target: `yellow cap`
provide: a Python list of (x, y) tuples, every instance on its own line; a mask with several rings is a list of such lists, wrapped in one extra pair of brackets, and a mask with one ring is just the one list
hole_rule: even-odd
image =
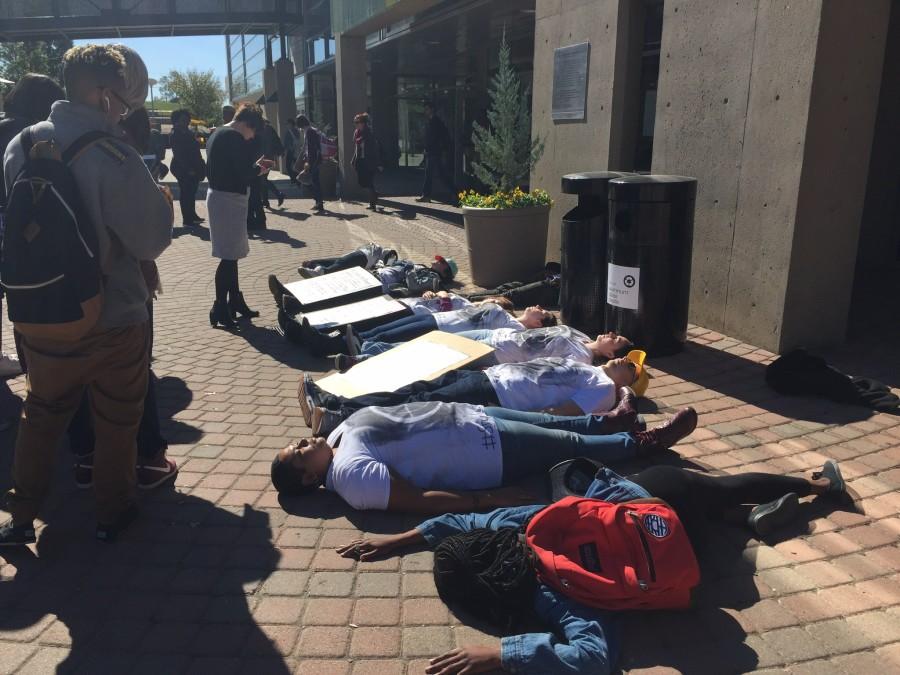
[(636, 395), (640, 397), (644, 395), (649, 385), (649, 377), (644, 367), (644, 362), (646, 358), (646, 352), (639, 350), (632, 350), (626, 355), (626, 359), (632, 362), (636, 365), (637, 378), (631, 386)]

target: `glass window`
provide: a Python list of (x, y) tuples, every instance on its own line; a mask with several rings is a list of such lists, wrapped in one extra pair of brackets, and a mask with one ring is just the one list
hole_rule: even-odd
[(259, 52), (245, 60), (247, 72), (252, 72), (264, 69), (265, 67), (265, 56), (264, 52)]
[(263, 74), (262, 70), (254, 72), (248, 72), (247, 79), (247, 90), (252, 91), (263, 88)]
[(272, 51), (272, 56), (274, 62), (282, 58), (281, 46), (281, 42), (279, 38), (276, 37), (271, 39)]
[(295, 98), (299, 100), (301, 98), (305, 96), (306, 90), (305, 75), (300, 75), (295, 78), (294, 88)]
[(328, 48), (327, 53), (328, 57), (334, 57), (336, 52), (336, 46), (335, 39), (332, 37), (328, 39)]

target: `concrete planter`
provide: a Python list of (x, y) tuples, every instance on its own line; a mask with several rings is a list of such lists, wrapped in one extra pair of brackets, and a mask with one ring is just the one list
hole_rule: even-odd
[(462, 207), (472, 279), (475, 284), (487, 288), (511, 281), (531, 281), (538, 276), (545, 263), (550, 206), (535, 206), (534, 207), (501, 209)]

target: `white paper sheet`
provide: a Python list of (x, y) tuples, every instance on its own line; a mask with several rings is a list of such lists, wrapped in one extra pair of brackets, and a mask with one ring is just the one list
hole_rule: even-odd
[(387, 296), (379, 296), (372, 298), (331, 308), (305, 313), (304, 315), (311, 325), (321, 330), (354, 323), (403, 311), (407, 307), (398, 301)]
[(286, 284), (285, 288), (304, 305), (311, 305), (323, 301), (367, 290), (381, 286), (379, 279), (363, 268), (357, 267), (350, 269)]

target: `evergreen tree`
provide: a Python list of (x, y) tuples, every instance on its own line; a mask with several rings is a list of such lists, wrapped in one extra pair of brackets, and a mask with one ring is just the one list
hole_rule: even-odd
[(510, 51), (504, 32), (499, 55), (499, 69), (493, 79), (490, 92), (491, 106), (487, 114), (489, 125), (487, 129), (477, 123), (473, 123), (473, 143), (478, 150), (480, 162), (472, 163), (476, 176), (494, 191), (510, 191), (522, 183), (544, 151), (544, 142), (538, 138), (531, 140), (531, 117), (527, 89), (523, 90), (519, 77), (510, 62)]

